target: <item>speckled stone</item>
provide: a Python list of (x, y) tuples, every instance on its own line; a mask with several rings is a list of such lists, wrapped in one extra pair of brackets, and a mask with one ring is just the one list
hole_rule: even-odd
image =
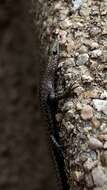
[(97, 27), (93, 27), (90, 29), (90, 33), (91, 37), (95, 37), (97, 35), (101, 32), (101, 28)]
[(94, 107), (99, 111), (101, 111), (105, 114), (107, 115), (107, 100), (95, 99), (94, 98), (93, 103)]
[(93, 137), (90, 137), (89, 140), (89, 147), (92, 149), (99, 149), (103, 148), (103, 143), (97, 139)]
[(96, 42), (92, 42), (90, 45), (90, 49), (93, 50), (98, 48), (99, 46), (100, 45)]
[(83, 45), (79, 48), (78, 52), (81, 54), (85, 53), (89, 50), (88, 49), (85, 45)]
[(92, 51), (91, 54), (92, 59), (93, 58), (97, 58), (101, 56), (102, 55), (102, 51), (100, 49), (96, 49)]
[(98, 161), (94, 161), (90, 159), (89, 159), (83, 164), (85, 165), (83, 165), (86, 172), (90, 172), (89, 171), (93, 169), (91, 168), (93, 168), (97, 165)]
[(101, 95), (100, 98), (103, 99), (107, 99), (107, 91), (104, 90)]
[(86, 53), (82, 54), (81, 53), (78, 57), (77, 61), (77, 65), (82, 65), (87, 63), (89, 59), (89, 55)]
[(83, 120), (87, 120), (92, 118), (93, 116), (93, 109), (90, 105), (87, 105), (83, 106), (83, 107), (81, 111), (81, 116)]
[(107, 175), (106, 175), (103, 167), (99, 166), (95, 168), (92, 170), (92, 172), (93, 180), (95, 185), (98, 186), (103, 186), (106, 181), (107, 183)]
[(99, 134), (98, 137), (101, 141), (107, 141), (107, 134)]

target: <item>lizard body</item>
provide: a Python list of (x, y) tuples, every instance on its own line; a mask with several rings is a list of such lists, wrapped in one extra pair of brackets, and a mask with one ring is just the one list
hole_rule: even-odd
[(45, 72), (44, 70), (44, 75), (42, 81), (40, 91), (40, 97), (41, 107), (43, 111), (45, 111), (46, 114), (48, 119), (49, 127), (51, 135), (55, 136), (55, 112), (56, 106), (55, 91), (55, 87), (54, 89), (55, 83), (55, 73), (57, 68), (59, 56), (59, 46), (57, 42), (54, 43), (56, 44), (54, 44), (52, 49), (51, 52), (50, 60), (47, 66)]
[(57, 106), (57, 102), (55, 94), (55, 74), (57, 69), (59, 57), (59, 44), (56, 40), (51, 51), (50, 61), (49, 62), (44, 73), (44, 75), (42, 81), (40, 92), (40, 101), (42, 110), (45, 112), (47, 118), (49, 130), (50, 135), (50, 139), (53, 152), (54, 156), (54, 160), (56, 165), (56, 169), (59, 185), (60, 183), (60, 187), (57, 188), (61, 190), (66, 190), (70, 189), (68, 187), (67, 180), (64, 168), (64, 160), (62, 150), (60, 145), (59, 144), (59, 139), (58, 130), (56, 126), (55, 115)]

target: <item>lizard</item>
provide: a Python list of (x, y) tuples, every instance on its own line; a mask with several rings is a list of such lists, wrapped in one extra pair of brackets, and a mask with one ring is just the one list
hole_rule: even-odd
[(56, 114), (57, 104), (57, 98), (55, 94), (55, 75), (57, 70), (59, 58), (59, 44), (58, 40), (55, 40), (53, 44), (52, 48), (50, 48), (50, 60), (49, 60), (46, 68), (44, 74), (41, 84), (40, 89), (40, 102), (42, 111), (44, 111), (47, 118), (49, 131), (50, 138), (52, 151), (53, 151), (55, 163), (53, 164), (56, 164), (56, 170), (58, 178), (58, 182), (60, 179), (60, 187), (57, 187), (61, 190), (68, 190), (69, 188), (69, 186), (67, 182), (67, 178), (66, 173), (64, 168), (64, 164), (63, 149), (62, 145), (60, 145), (59, 140), (58, 128), (56, 127), (55, 112)]

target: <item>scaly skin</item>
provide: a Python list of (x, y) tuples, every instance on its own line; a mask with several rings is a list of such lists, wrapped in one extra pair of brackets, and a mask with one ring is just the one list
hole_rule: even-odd
[(43, 78), (40, 90), (40, 99), (42, 111), (44, 112), (47, 118), (49, 130), (50, 136), (51, 145), (54, 157), (53, 160), (55, 161), (54, 164), (56, 164), (56, 174), (58, 177), (58, 189), (63, 190), (68, 190), (69, 188), (67, 182), (67, 180), (64, 168), (64, 161), (62, 147), (59, 143), (59, 139), (58, 130), (56, 126), (55, 115), (55, 114), (57, 107), (57, 102), (55, 94), (55, 74), (57, 69), (59, 57), (59, 45), (58, 41), (55, 41), (53, 46), (51, 50), (51, 53), (50, 60), (48, 64), (45, 72)]

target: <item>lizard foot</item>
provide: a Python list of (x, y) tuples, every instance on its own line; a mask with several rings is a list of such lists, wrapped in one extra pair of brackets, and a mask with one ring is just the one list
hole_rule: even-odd
[(74, 84), (70, 84), (70, 86), (65, 90), (63, 94), (56, 95), (55, 98), (56, 101), (60, 100), (69, 96), (69, 94), (73, 94), (75, 89), (79, 86), (77, 83), (72, 83)]

